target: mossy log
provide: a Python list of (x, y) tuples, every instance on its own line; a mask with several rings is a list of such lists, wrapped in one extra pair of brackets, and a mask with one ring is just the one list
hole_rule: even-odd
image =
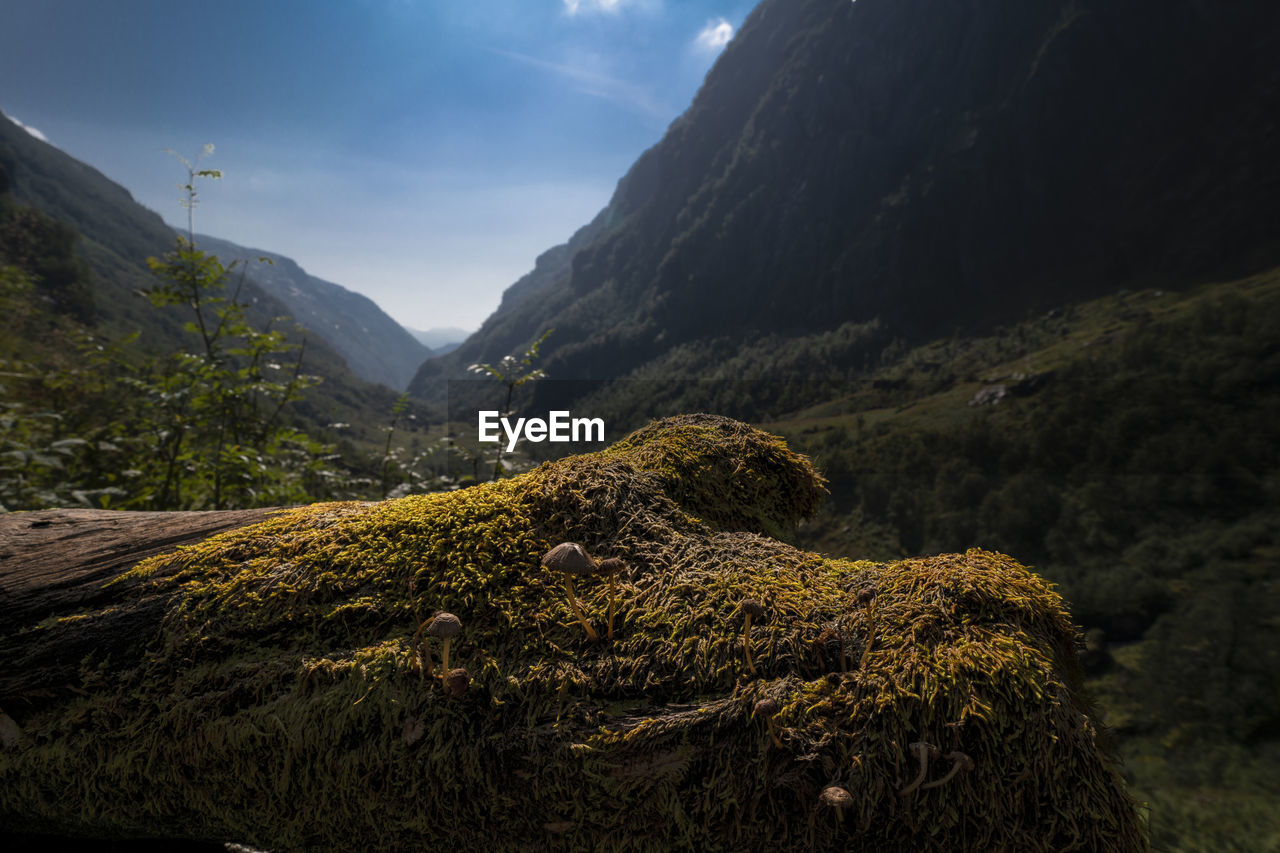
[[(721, 417), (687, 416), (653, 423), (603, 452), (554, 461), (520, 477), (458, 491), (369, 504), (325, 504), (248, 516), (131, 516), (137, 550), (88, 536), (83, 553), (27, 550), (22, 540), (59, 516), (36, 513), (6, 518), (0, 570), (7, 602), (0, 643), (9, 656), (0, 689), (0, 823), (16, 831), (112, 837), (163, 837), (236, 842), (272, 850), (417, 850), (445, 843), (454, 850), (1144, 850), (1145, 830), (1080, 696), (1074, 630), (1058, 594), (1009, 557), (982, 551), (880, 564), (807, 554), (776, 539), (819, 505), (823, 479), (778, 439)], [(563, 540), (625, 563), (616, 583), (614, 638), (589, 641), (559, 578), (541, 565), (541, 556)], [(423, 630), (438, 610), (460, 617), (448, 659), (470, 679), (443, 678), (440, 645)], [(578, 579), (574, 591), (585, 618), (602, 628), (612, 595), (609, 582)], [(759, 617), (745, 620), (741, 603), (759, 602)]]

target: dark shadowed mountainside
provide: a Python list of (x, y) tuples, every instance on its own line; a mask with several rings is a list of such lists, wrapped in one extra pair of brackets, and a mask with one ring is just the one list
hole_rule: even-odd
[(620, 377), (678, 345), (720, 337), (747, 348), (764, 334), (810, 333), (879, 317), (891, 333), (918, 340), (1024, 317), (1028, 310), (1156, 281), (1167, 287), (1253, 272), (1280, 260), (1280, 240), (1271, 224), (1280, 219), (1280, 62), (1280, 7), (1260, 1), (1217, 6), (1191, 0), (1108, 3), (1101, 0), (1008, 0), (979, 4), (924, 0), (765, 0), (747, 19), (689, 108), (621, 180), (608, 207), (569, 242), (541, 257), (535, 270), (511, 288), (498, 311), (456, 353), (426, 363), (409, 388), (424, 397), (474, 361), (496, 361), (554, 326), (544, 350), (546, 368), (557, 378)]

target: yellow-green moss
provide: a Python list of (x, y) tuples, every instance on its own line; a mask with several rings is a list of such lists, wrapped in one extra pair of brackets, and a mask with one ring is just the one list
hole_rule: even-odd
[[(818, 505), (822, 479), (778, 439), (723, 418), (692, 416), (654, 423), (604, 452), (549, 463), (521, 477), (460, 491), (371, 504), (324, 504), (293, 510), (138, 565), (144, 592), (172, 596), (163, 628), (143, 660), (114, 662), (110, 678), (86, 671), (87, 692), (20, 721), (28, 740), (0, 755), (0, 816), (32, 830), (60, 826), (107, 835), (158, 834), (248, 842), (271, 849), (414, 850), (449, 839), (455, 849), (753, 850), (757, 849), (974, 850), (1144, 849), (1142, 827), (1074, 689), (1073, 630), (1058, 595), (1013, 559), (981, 551), (881, 565), (822, 558), (759, 534), (784, 531)], [(593, 555), (624, 560), (614, 641), (588, 642), (557, 578), (539, 565), (542, 554), (560, 541), (580, 541)], [(439, 661), (439, 645), (419, 640), (419, 627), (439, 609), (459, 615), (464, 627), (449, 656), (473, 678), (466, 696), (450, 700), (420, 665), (424, 653)], [(907, 745), (920, 739), (973, 756), (977, 768), (940, 787), (898, 796), (916, 767)], [(608, 584), (585, 579), (576, 588), (589, 619), (603, 627)], [(750, 633), (757, 676), (747, 673), (740, 601), (746, 597), (766, 606)], [(817, 801), (829, 783), (849, 788), (857, 805), (841, 818)], [(765, 695), (778, 700), (778, 748), (751, 709)]]

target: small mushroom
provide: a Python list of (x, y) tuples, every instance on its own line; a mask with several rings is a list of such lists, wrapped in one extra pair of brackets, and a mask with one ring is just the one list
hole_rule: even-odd
[(441, 611), (436, 614), (429, 623), (426, 632), (429, 636), (440, 638), (443, 642), (442, 659), (442, 678), (447, 678), (450, 672), (449, 663), (449, 653), (450, 641), (460, 633), (461, 627), (460, 620), (453, 614)]
[(753, 716), (763, 716), (765, 717), (772, 740), (775, 746), (782, 747), (782, 744), (776, 732), (774, 724), (773, 717), (780, 709), (780, 706), (776, 699), (766, 697), (756, 702), (753, 709)]
[(444, 679), (444, 684), (445, 694), (451, 698), (458, 698), (465, 694), (468, 688), (470, 679), (468, 670), (464, 668), (458, 668), (448, 672)]
[(920, 790), (941, 786), (947, 783), (960, 771), (971, 771), (974, 767), (974, 762), (968, 755), (958, 751), (952, 751), (945, 756), (954, 762), (947, 774), (942, 778), (922, 785)]
[(615, 610), (616, 576), (624, 567), (623, 561), (618, 558), (608, 558), (600, 562), (597, 573), (609, 577), (609, 595), (608, 628), (607, 637), (613, 639), (613, 626)]
[(576, 617), (586, 630), (589, 640), (596, 641), (598, 636), (583, 614), (574, 592), (572, 579), (572, 575), (591, 575), (596, 569), (596, 563), (581, 546), (575, 543), (563, 543), (551, 549), (542, 559), (542, 565), (551, 570), (564, 573), (566, 589), (569, 603)]
[(753, 617), (758, 619), (764, 616), (764, 609), (760, 602), (754, 599), (745, 599), (740, 603), (739, 608), (744, 614), (744, 641), (746, 658), (751, 674), (757, 674), (752, 660), (750, 636), (751, 621)]
[(923, 742), (914, 742), (909, 745), (910, 752), (917, 757), (919, 764), (919, 770), (916, 778), (899, 792), (899, 796), (905, 796), (916, 790), (922, 783), (927, 773), (928, 760), (937, 760), (940, 756), (940, 750), (934, 745)]
[(820, 795), (820, 802), (825, 805), (842, 810), (846, 810), (852, 808), (854, 804), (853, 798), (849, 791), (842, 787), (833, 785), (825, 788)]

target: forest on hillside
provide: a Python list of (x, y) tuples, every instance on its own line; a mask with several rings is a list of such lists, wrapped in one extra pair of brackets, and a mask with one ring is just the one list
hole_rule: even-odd
[(799, 544), (823, 553), (882, 560), (984, 547), (1019, 556), (1059, 588), (1081, 628), (1080, 654), (1093, 693), (1137, 795), (1149, 804), (1153, 844), (1160, 850), (1267, 850), (1280, 831), (1271, 803), (1280, 791), (1275, 735), (1280, 729), (1280, 591), (1275, 580), (1280, 534), (1280, 271), (1183, 291), (1145, 289), (1064, 305), (988, 332), (911, 345), (873, 322), (802, 337), (746, 336), (678, 348), (618, 383), (548, 383), (525, 398), (531, 412), (578, 391), (582, 407), (623, 429), (669, 411), (713, 411), (761, 424), (810, 457), (829, 480), (830, 499), (799, 532)]

